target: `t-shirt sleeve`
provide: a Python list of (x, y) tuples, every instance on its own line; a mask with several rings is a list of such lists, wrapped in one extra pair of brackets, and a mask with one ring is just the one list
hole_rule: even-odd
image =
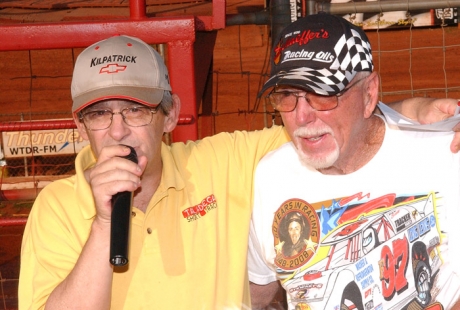
[(248, 269), (249, 280), (254, 283), (260, 285), (264, 285), (268, 284), (277, 280), (276, 274), (265, 262), (262, 257), (261, 250), (252, 222), (251, 222), (249, 238), (248, 249), (248, 257), (247, 261)]

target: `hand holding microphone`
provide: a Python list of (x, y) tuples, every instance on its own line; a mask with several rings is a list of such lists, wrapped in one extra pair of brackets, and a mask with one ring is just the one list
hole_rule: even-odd
[[(125, 266), (128, 262), (129, 237), (130, 233), (130, 223), (133, 194), (132, 192), (125, 191), (113, 195), (112, 200), (111, 226), (110, 237), (110, 263), (114, 266)], [(137, 155), (135, 151), (131, 146), (126, 146), (130, 148), (130, 155), (121, 157), (130, 160), (135, 163), (138, 163)]]

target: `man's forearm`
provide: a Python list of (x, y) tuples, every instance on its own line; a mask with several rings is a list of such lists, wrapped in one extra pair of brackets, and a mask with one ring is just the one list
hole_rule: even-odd
[(109, 262), (110, 240), (110, 228), (100, 226), (96, 223), (93, 223), (90, 235), (74, 268), (62, 283), (56, 287), (49, 297), (46, 304), (46, 310), (59, 309), (95, 309), (99, 310), (104, 309), (110, 309), (111, 293), (113, 273), (113, 269)]
[(406, 117), (417, 121), (423, 124), (427, 124), (443, 120), (453, 115), (457, 106), (458, 100), (449, 98), (433, 98), (416, 97), (407, 99), (386, 104), (390, 107)]
[(415, 97), (389, 103), (386, 104), (401, 114), (411, 119), (418, 119), (419, 110), (425, 108), (431, 104), (436, 99), (434, 98)]
[(277, 281), (270, 283), (266, 285), (260, 285), (250, 282), (251, 304), (253, 310), (257, 310), (264, 309), (269, 306), (274, 299), (278, 291), (282, 289), (281, 284)]

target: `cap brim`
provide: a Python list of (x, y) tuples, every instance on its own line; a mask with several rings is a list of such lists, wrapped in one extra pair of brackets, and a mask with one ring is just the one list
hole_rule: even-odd
[(135, 101), (150, 107), (156, 107), (162, 100), (164, 93), (164, 89), (127, 86), (113, 86), (113, 87), (97, 89), (82, 94), (74, 98), (72, 109), (73, 113), (76, 113), (93, 103), (109, 99), (118, 99)]
[(313, 92), (320, 95), (334, 95), (339, 93), (344, 90), (357, 73), (355, 72), (351, 72), (338, 70), (324, 69), (319, 70), (311, 68), (295, 68), (291, 70), (283, 72), (273, 76), (268, 80), (266, 82), (257, 97), (260, 97), (268, 90), (281, 85), (287, 85), (300, 88), (306, 91)]

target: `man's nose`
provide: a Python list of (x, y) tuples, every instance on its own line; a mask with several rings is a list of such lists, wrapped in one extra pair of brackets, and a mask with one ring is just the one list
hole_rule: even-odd
[[(113, 112), (112, 119), (112, 125), (115, 123), (113, 122), (124, 123), (124, 117), (121, 111), (117, 111), (119, 112)], [(120, 116), (119, 118), (114, 116), (118, 116), (116, 115)]]
[(112, 123), (110, 129), (110, 133), (109, 133), (112, 138), (118, 141), (121, 141), (125, 136), (129, 134), (130, 130), (130, 128), (125, 122), (123, 116), (120, 112), (114, 112), (112, 118)]
[(305, 97), (300, 97), (296, 100), (298, 100), (296, 108), (294, 112), (296, 113), (296, 121), (298, 125), (304, 125), (308, 123), (313, 122), (316, 120), (316, 113), (317, 111), (311, 107), (310, 103), (308, 101)]

